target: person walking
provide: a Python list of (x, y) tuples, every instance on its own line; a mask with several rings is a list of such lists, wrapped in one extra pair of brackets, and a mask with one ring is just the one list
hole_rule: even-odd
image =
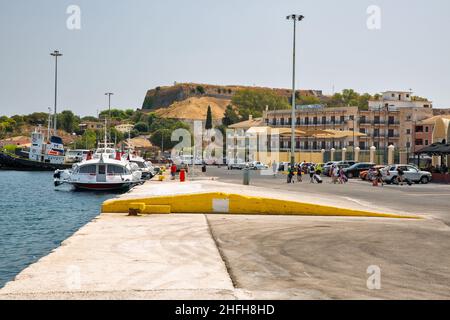
[(404, 184), (404, 171), (402, 167), (398, 167), (397, 171), (398, 175), (398, 181), (400, 186), (403, 186)]
[(381, 169), (378, 168), (376, 171), (375, 178), (376, 178), (378, 183), (381, 184), (382, 188), (384, 186), (384, 182), (383, 177), (381, 170)]
[(297, 167), (297, 182), (301, 183), (302, 181), (302, 168), (300, 164), (298, 164)]
[(308, 168), (308, 172), (310, 176), (310, 183), (314, 184), (315, 183), (314, 180), (315, 170), (313, 166), (311, 164)]
[(177, 167), (175, 163), (172, 163), (171, 167), (170, 171), (171, 169), (171, 180), (175, 180), (177, 171)]
[(278, 171), (278, 164), (275, 160), (272, 165), (273, 175), (274, 178), (276, 178)]

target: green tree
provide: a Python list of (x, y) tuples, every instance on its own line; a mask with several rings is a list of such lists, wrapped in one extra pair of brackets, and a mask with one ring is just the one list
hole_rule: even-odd
[(199, 85), (199, 86), (196, 87), (197, 94), (198, 93), (202, 95), (206, 94), (205, 93), (205, 91), (204, 87)]
[(224, 117), (222, 120), (222, 124), (227, 127), (240, 121), (240, 118), (237, 112), (233, 106), (229, 105), (226, 108), (224, 115)]
[(358, 104), (359, 94), (352, 89), (345, 89), (342, 91), (342, 95), (343, 103), (347, 106), (357, 106)]
[(317, 97), (313, 96), (303, 96), (299, 95), (296, 99), (296, 104), (299, 105), (312, 105), (321, 104), (321, 100)]
[(208, 106), (206, 121), (205, 128), (207, 130), (211, 130), (213, 128), (213, 124), (212, 113), (211, 106)]
[(91, 150), (96, 148), (97, 136), (97, 132), (89, 129), (85, 131), (81, 138), (77, 139), (75, 142), (75, 148), (80, 149), (87, 149)]
[(78, 118), (74, 115), (72, 111), (66, 110), (58, 114), (58, 128), (62, 129), (67, 132), (69, 133), (73, 133), (76, 129), (76, 127), (78, 127), (79, 122)]
[(134, 129), (140, 132), (140, 133), (144, 133), (149, 132), (149, 127), (147, 123), (145, 122), (138, 122), (134, 127)]
[(273, 91), (269, 89), (243, 89), (236, 92), (232, 99), (232, 104), (238, 107), (242, 120), (248, 120), (250, 114), (256, 117), (260, 117), (267, 106), (272, 110), (275, 109), (289, 109), (289, 103), (287, 97), (280, 96)]

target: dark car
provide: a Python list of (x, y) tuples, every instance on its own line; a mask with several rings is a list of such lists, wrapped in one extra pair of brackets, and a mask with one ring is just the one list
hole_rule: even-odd
[(374, 163), (357, 163), (343, 170), (347, 178), (357, 178), (359, 177), (361, 172), (369, 170), (369, 169), (375, 165)]

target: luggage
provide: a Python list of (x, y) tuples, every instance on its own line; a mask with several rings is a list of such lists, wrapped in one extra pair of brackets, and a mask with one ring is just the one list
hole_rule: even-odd
[(323, 181), (321, 177), (319, 175), (315, 174), (314, 177), (315, 181), (320, 184), (324, 182)]

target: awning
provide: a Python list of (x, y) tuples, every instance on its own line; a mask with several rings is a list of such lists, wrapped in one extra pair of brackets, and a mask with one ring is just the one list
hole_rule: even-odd
[(416, 152), (415, 154), (419, 155), (423, 154), (427, 154), (431, 156), (435, 156), (450, 155), (450, 144), (436, 143), (433, 144), (428, 146)]

